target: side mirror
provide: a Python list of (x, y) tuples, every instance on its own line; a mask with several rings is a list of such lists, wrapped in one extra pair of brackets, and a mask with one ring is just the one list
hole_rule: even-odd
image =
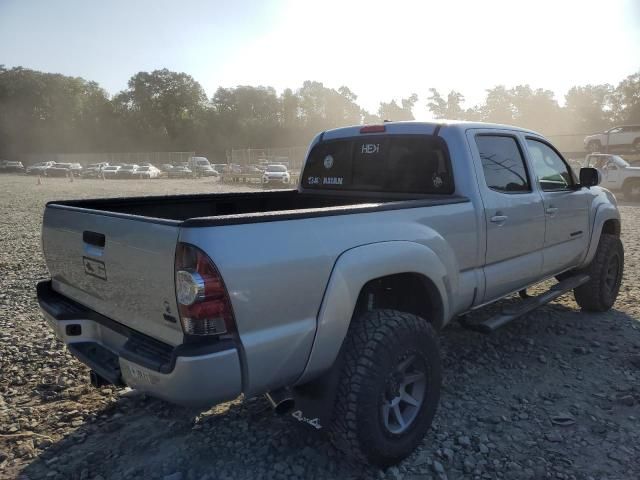
[(581, 186), (589, 188), (589, 187), (596, 186), (601, 183), (601, 173), (597, 169), (590, 167), (584, 167), (580, 169), (579, 177)]

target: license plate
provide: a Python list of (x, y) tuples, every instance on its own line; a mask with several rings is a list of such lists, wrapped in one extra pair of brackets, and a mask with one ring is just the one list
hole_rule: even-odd
[(83, 257), (84, 270), (86, 274), (106, 281), (107, 279), (106, 267), (104, 262), (86, 257)]

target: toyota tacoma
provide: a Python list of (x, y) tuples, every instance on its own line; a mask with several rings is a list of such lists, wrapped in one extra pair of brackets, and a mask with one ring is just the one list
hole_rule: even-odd
[[(265, 394), (276, 410), (327, 432), (336, 447), (356, 459), (384, 467), (401, 461), (421, 442), (436, 412), (442, 382), (437, 333), (454, 319), (519, 291), (523, 302), (477, 323), (463, 322), (470, 329), (488, 333), (543, 304), (571, 291), (582, 310), (600, 312), (610, 309), (616, 300), (623, 272), (620, 217), (613, 194), (597, 185), (601, 176), (595, 168), (582, 168), (577, 177), (559, 152), (546, 139), (534, 132), (500, 124), (392, 122), (379, 125), (347, 127), (322, 132), (311, 142), (298, 189), (231, 193), (59, 201), (46, 204), (41, 242), (51, 279), (37, 284), (38, 300), (46, 320), (75, 356), (91, 369), (92, 384), (126, 385), (174, 403), (205, 407), (236, 398)], [(526, 295), (526, 288), (550, 279), (558, 282), (535, 297)]]

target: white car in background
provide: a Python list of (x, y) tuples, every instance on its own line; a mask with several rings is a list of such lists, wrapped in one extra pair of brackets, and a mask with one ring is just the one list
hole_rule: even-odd
[(262, 183), (265, 185), (272, 183), (289, 184), (290, 182), (290, 175), (288, 171), (286, 166), (277, 164), (272, 164), (267, 166), (266, 170), (264, 171), (262, 179)]
[(154, 166), (140, 166), (135, 169), (134, 176), (141, 178), (148, 179), (159, 178), (161, 171)]
[(102, 174), (104, 178), (115, 178), (119, 171), (121, 167), (118, 165), (111, 165), (104, 167), (102, 170)]
[(32, 165), (26, 168), (26, 173), (32, 175), (46, 175), (46, 170), (50, 167), (56, 163), (52, 161), (48, 161), (46, 162), (40, 162)]
[(627, 126), (618, 126), (601, 133), (597, 133), (584, 138), (584, 142), (585, 150), (591, 153), (599, 152), (603, 152), (615, 149), (632, 149), (635, 153), (640, 153), (640, 125), (629, 125)]
[(613, 191), (622, 191), (625, 199), (629, 201), (640, 199), (640, 167), (631, 166), (628, 162), (618, 155), (602, 154), (591, 154), (586, 156), (585, 167), (591, 167), (595, 168), (601, 173), (602, 177), (601, 187), (602, 186)]

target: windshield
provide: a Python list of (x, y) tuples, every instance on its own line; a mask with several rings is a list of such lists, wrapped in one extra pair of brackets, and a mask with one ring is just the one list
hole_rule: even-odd
[(267, 172), (287, 172), (287, 168), (285, 166), (277, 165), (271, 165), (267, 167)]

